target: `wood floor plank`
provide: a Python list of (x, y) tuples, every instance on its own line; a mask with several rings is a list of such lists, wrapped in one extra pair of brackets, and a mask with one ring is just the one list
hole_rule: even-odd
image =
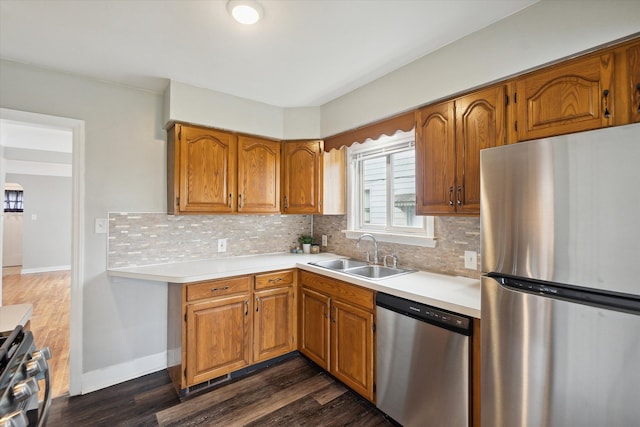
[(267, 399), (262, 399), (250, 405), (237, 407), (233, 410), (212, 418), (212, 408), (202, 413), (181, 418), (177, 420), (169, 420), (166, 423), (159, 420), (160, 426), (190, 426), (205, 425), (211, 422), (215, 422), (215, 424), (233, 427), (246, 425), (293, 402), (306, 396), (313, 391), (330, 384), (332, 380), (323, 374), (319, 374), (313, 377), (291, 386), (281, 391), (270, 395)]
[(347, 392), (347, 388), (340, 383), (334, 382), (326, 387), (315, 392), (310, 395), (319, 405), (324, 405), (338, 397)]
[[(186, 400), (178, 407), (170, 408), (158, 413), (158, 424), (167, 425), (182, 417), (186, 413), (197, 413), (203, 409), (208, 410), (213, 406), (233, 399), (244, 394), (247, 399), (259, 399), (263, 395), (269, 395), (273, 389), (278, 387), (283, 388), (291, 385), (298, 381), (305, 379), (311, 374), (319, 373), (319, 370), (310, 370), (309, 363), (299, 357), (271, 367), (259, 373), (210, 391), (205, 394)], [(251, 402), (241, 402), (250, 404)]]

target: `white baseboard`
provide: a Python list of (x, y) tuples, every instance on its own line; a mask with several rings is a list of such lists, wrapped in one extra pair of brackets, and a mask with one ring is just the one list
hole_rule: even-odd
[(83, 374), (82, 379), (82, 387), (81, 394), (85, 394), (127, 381), (133, 379), (167, 368), (167, 352), (162, 352), (127, 362), (88, 372)]
[(34, 268), (24, 269), (26, 268), (21, 269), (21, 274), (29, 274), (47, 272), (70, 270), (71, 270), (71, 266), (69, 265), (66, 265), (62, 266), (54, 266), (48, 267)]

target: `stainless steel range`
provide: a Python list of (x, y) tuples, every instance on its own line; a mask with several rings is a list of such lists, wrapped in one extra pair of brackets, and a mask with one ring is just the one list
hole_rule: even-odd
[[(32, 332), (23, 330), (23, 326), (19, 326), (7, 335), (0, 336), (0, 427), (8, 427), (45, 426), (51, 401), (51, 389), (49, 368), (47, 360), (51, 357), (49, 348), (36, 350)], [(41, 382), (45, 383), (44, 399), (40, 403), (38, 398)]]

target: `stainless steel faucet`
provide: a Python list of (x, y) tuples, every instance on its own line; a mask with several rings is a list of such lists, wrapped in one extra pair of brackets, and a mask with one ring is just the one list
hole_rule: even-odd
[(393, 268), (397, 268), (398, 260), (397, 255), (393, 254), (389, 255), (385, 255), (383, 258), (383, 265), (388, 268), (387, 259), (389, 257), (393, 258), (392, 259), (392, 266)]
[(358, 248), (360, 247), (360, 243), (361, 239), (365, 237), (369, 237), (373, 240), (374, 244), (374, 258), (373, 262), (375, 265), (379, 264), (378, 243), (376, 239), (372, 234), (366, 233), (360, 236), (357, 241), (356, 246)]

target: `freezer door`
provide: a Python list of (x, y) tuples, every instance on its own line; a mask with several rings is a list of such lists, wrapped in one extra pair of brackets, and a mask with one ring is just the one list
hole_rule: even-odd
[(483, 426), (586, 426), (626, 427), (639, 424), (640, 416), (639, 392), (640, 376), (640, 315), (610, 310), (513, 290), (502, 286), (493, 278), (483, 276), (481, 288), (482, 305), (481, 312), (481, 417)]
[(640, 228), (638, 221), (640, 202), (640, 123), (601, 130), (578, 133), (484, 150), (481, 153), (481, 259), (483, 272), (492, 272), (631, 294), (640, 294), (640, 261)]

